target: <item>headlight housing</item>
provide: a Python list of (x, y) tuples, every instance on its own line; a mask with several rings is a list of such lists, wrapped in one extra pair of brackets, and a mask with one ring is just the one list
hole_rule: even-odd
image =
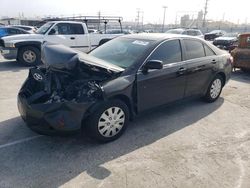
[(5, 47), (8, 48), (15, 48), (15, 43), (5, 43)]

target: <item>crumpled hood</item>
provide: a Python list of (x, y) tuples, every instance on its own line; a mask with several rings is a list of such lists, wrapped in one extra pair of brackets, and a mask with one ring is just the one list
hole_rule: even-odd
[(90, 66), (99, 67), (103, 68), (109, 71), (117, 72), (121, 72), (125, 70), (124, 69), (115, 65), (109, 63), (105, 61), (99, 59), (87, 54), (59, 44), (55, 44), (45, 43), (42, 47), (42, 62), (48, 67), (52, 67), (58, 69), (62, 69), (73, 70), (75, 67), (77, 63), (83, 63)]
[(10, 36), (2, 37), (2, 41), (3, 39), (5, 43), (10, 42), (26, 41), (30, 41), (34, 40), (39, 41), (43, 41), (44, 35), (38, 34), (21, 34), (19, 35), (14, 35)]

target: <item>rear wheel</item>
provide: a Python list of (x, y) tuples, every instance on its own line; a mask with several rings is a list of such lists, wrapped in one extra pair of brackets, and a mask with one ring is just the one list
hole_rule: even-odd
[(18, 60), (23, 64), (27, 66), (33, 66), (39, 64), (41, 60), (41, 54), (39, 49), (35, 47), (31, 46), (25, 46), (27, 47), (23, 47), (19, 49), (18, 56)]
[(218, 75), (217, 75), (210, 84), (207, 91), (206, 96), (205, 94), (204, 98), (206, 102), (211, 102), (209, 103), (216, 101), (219, 97), (221, 93), (223, 86), (223, 80), (222, 76)]
[(86, 122), (86, 129), (92, 138), (102, 142), (107, 142), (112, 141), (120, 137), (126, 129), (129, 118), (129, 111), (127, 105), (122, 102), (123, 101), (117, 100), (112, 100), (101, 104), (97, 106), (96, 111), (91, 114), (88, 118)]

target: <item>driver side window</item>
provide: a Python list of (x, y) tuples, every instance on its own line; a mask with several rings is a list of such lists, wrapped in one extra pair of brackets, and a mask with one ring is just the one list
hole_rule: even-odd
[(55, 30), (55, 34), (58, 35), (66, 35), (70, 33), (70, 29), (69, 24), (62, 23), (58, 23), (60, 24), (55, 25), (53, 29)]
[(155, 50), (149, 58), (149, 60), (159, 60), (163, 62), (163, 64), (168, 64), (176, 62), (178, 62), (182, 61), (182, 54), (180, 45), (180, 41), (178, 40), (171, 40), (163, 43)]

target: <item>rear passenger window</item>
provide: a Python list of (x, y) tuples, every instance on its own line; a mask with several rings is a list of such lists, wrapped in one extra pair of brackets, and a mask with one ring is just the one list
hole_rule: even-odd
[(75, 35), (80, 34), (84, 34), (84, 32), (83, 28), (81, 24), (70, 24), (71, 34), (77, 34)]
[(205, 53), (204, 51), (203, 44), (201, 42), (194, 40), (184, 40), (184, 44), (186, 51), (186, 56), (187, 60), (192, 59), (198, 58), (205, 57)]
[(190, 30), (188, 30), (187, 33), (187, 35), (194, 36), (198, 35), (197, 34), (196, 31)]
[(204, 47), (206, 56), (212, 56), (216, 54), (208, 47), (208, 46), (204, 44)]
[(167, 64), (175, 62), (180, 62), (182, 59), (182, 55), (181, 51), (180, 44), (179, 40), (170, 40), (172, 41), (167, 41), (160, 45), (153, 53), (150, 57), (149, 60), (160, 60), (164, 63), (162, 64)]
[(8, 30), (9, 35), (10, 34), (20, 34), (19, 30), (10, 28)]

